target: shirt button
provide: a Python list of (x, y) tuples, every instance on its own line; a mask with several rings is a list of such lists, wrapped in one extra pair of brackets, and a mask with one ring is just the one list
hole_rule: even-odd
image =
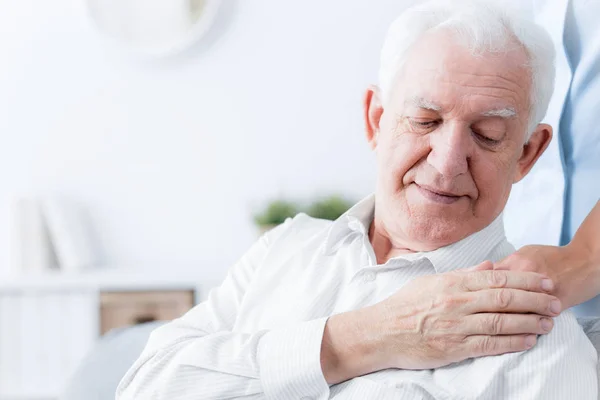
[(372, 282), (376, 279), (376, 275), (375, 272), (371, 271), (369, 271), (365, 273), (363, 278), (364, 280), (364, 282)]

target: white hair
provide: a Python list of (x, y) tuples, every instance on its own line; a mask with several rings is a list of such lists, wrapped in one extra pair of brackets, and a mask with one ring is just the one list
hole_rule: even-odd
[(433, 0), (413, 6), (402, 13), (391, 25), (381, 52), (379, 83), (384, 103), (389, 101), (394, 84), (408, 51), (425, 33), (440, 30), (450, 30), (476, 55), (491, 52), (496, 53), (511, 50), (514, 46), (515, 40), (524, 48), (528, 56), (527, 66), (531, 72), (531, 83), (528, 131), (525, 136), (527, 141), (535, 128), (545, 116), (554, 87), (555, 70), (554, 63), (555, 52), (551, 38), (546, 31), (531, 20), (520, 16), (517, 11), (506, 5), (500, 6), (484, 0)]

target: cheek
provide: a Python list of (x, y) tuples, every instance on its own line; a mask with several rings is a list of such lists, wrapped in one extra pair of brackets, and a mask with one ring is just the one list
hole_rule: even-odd
[(395, 133), (387, 132), (378, 143), (377, 150), (377, 155), (379, 170), (379, 176), (386, 181), (387, 185), (392, 185), (392, 190), (397, 190), (402, 187), (402, 181), (408, 171), (427, 155), (428, 142), (426, 137), (405, 132), (399, 133)]
[(496, 212), (501, 211), (508, 197), (512, 183), (512, 177), (514, 173), (514, 166), (510, 163), (495, 157), (482, 157), (472, 164), (471, 172), (478, 190), (479, 196), (477, 200), (477, 208), (485, 212)]

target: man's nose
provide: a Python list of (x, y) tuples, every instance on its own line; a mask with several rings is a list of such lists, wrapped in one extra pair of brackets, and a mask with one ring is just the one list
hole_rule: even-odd
[(427, 162), (437, 170), (442, 175), (448, 177), (455, 177), (467, 172), (470, 155), (470, 136), (468, 130), (469, 128), (456, 123), (443, 126), (435, 132), (429, 133), (431, 150), (427, 158)]

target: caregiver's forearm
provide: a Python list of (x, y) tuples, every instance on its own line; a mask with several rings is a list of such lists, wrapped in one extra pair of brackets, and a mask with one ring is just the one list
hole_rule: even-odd
[(598, 294), (600, 294), (600, 201), (598, 201), (593, 209), (580, 226), (567, 248), (577, 254), (585, 264), (585, 268), (589, 274), (590, 284), (593, 284), (597, 289)]

